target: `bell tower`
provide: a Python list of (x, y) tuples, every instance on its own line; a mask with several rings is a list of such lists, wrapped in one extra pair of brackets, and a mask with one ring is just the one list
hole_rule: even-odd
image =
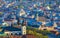
[(22, 35), (26, 35), (26, 26), (27, 22), (24, 20), (23, 20), (21, 29), (22, 31)]

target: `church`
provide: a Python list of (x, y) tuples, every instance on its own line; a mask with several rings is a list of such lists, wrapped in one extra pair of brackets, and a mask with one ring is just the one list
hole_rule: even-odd
[(5, 34), (10, 35), (26, 35), (26, 21), (23, 20), (22, 24), (19, 25), (21, 25), (20, 28), (14, 27), (15, 26), (10, 26), (3, 28), (2, 32), (3, 30)]

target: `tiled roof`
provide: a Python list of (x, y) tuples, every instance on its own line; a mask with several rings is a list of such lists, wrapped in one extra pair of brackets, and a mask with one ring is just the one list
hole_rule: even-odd
[(31, 34), (26, 34), (28, 35), (23, 35), (22, 38), (35, 38), (37, 37)]

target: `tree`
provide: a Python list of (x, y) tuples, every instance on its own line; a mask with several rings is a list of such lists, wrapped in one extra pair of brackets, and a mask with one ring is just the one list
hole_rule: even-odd
[(36, 28), (32, 28), (28, 26), (27, 27), (27, 34), (32, 34), (38, 38), (48, 38), (47, 34), (52, 33), (50, 31), (44, 30), (39, 30)]

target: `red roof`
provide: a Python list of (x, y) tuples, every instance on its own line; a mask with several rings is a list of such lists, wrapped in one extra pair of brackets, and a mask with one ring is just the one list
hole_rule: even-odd
[(35, 36), (31, 34), (26, 34), (28, 35), (23, 35), (22, 38), (37, 38)]

